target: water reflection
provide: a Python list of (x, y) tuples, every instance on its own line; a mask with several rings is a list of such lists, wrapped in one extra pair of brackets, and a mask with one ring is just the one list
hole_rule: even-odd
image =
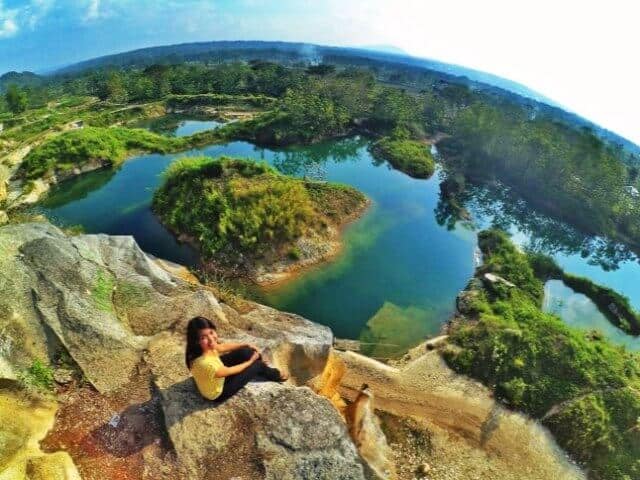
[(40, 205), (47, 209), (56, 209), (73, 202), (78, 201), (86, 197), (92, 192), (99, 189), (105, 185), (112, 179), (116, 172), (116, 170), (110, 168), (106, 168), (88, 174), (82, 175), (76, 178), (65, 181), (53, 188)]
[(506, 186), (497, 183), (491, 186), (466, 185), (463, 191), (448, 196), (441, 190), (439, 201), (434, 213), (440, 224), (452, 229), (459, 221), (468, 221), (460, 217), (466, 212), (470, 212), (476, 228), (496, 227), (510, 232), (529, 249), (551, 255), (578, 256), (585, 260), (587, 264), (600, 267), (604, 271), (618, 270), (622, 264), (628, 262), (638, 262), (638, 256), (625, 245), (608, 239), (583, 233), (569, 225), (532, 209), (527, 202), (517, 196)]
[(207, 117), (196, 117), (192, 115), (188, 116), (177, 114), (172, 114), (152, 119), (146, 119), (139, 122), (134, 126), (140, 128), (144, 128), (156, 133), (168, 136), (182, 137), (192, 135), (199, 132), (218, 128), (225, 123), (218, 120), (213, 120)]
[(588, 331), (597, 331), (618, 345), (623, 345), (630, 350), (640, 351), (640, 338), (629, 335), (612, 324), (609, 321), (591, 300), (583, 294), (575, 292), (559, 280), (550, 280), (545, 285), (545, 296), (542, 310), (558, 315), (564, 322), (573, 327)]

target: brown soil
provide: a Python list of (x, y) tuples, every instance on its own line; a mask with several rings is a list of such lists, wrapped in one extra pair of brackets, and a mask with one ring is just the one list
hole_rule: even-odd
[(66, 450), (71, 456), (84, 480), (134, 480), (147, 479), (172, 480), (181, 478), (175, 464), (175, 457), (165, 432), (160, 406), (152, 396), (148, 373), (142, 372), (120, 391), (110, 395), (101, 395), (90, 386), (73, 384), (59, 391), (57, 397), (60, 405), (53, 428), (42, 442), (42, 450), (47, 451)]

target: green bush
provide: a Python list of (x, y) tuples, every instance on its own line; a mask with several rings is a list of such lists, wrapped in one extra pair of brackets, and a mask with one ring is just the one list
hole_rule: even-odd
[(165, 137), (140, 129), (87, 127), (82, 129), (74, 130), (64, 133), (49, 140), (34, 149), (25, 159), (21, 167), (24, 176), (29, 179), (34, 179), (53, 174), (57, 171), (63, 171), (82, 166), (88, 162), (98, 160), (117, 167), (130, 152), (137, 151), (167, 152), (186, 146), (185, 140), (181, 139)]
[(530, 295), (538, 304), (542, 303), (544, 291), (542, 283), (536, 276), (527, 256), (516, 248), (510, 241), (505, 233), (499, 230), (489, 230), (478, 233), (478, 246), (485, 255), (483, 265), (479, 268), (480, 273), (490, 272), (498, 275), (515, 284), (522, 290)]
[(54, 378), (52, 369), (37, 359), (33, 361), (30, 367), (22, 371), (18, 376), (19, 381), (28, 389), (32, 389), (42, 393), (47, 393), (52, 391), (54, 386)]
[(432, 176), (435, 170), (435, 163), (426, 145), (417, 141), (411, 140), (402, 136), (394, 136), (392, 137), (384, 137), (373, 145), (372, 150), (373, 155), (378, 158), (387, 161), (395, 168), (415, 178), (428, 178)]

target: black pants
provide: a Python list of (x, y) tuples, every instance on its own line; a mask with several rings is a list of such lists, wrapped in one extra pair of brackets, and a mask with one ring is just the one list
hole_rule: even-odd
[[(278, 381), (281, 375), (279, 370), (268, 366), (259, 358), (251, 364), (248, 368), (237, 374), (225, 377), (224, 382), (223, 391), (216, 401), (223, 401), (231, 397), (253, 379), (260, 379), (274, 381)], [(240, 364), (249, 360), (255, 351), (247, 346), (221, 355), (220, 358), (223, 364), (228, 367)]]

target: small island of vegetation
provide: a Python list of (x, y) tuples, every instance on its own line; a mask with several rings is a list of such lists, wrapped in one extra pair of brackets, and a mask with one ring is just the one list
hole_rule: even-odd
[(388, 161), (395, 168), (414, 178), (428, 178), (432, 176), (435, 170), (435, 162), (426, 145), (423, 143), (409, 138), (409, 132), (396, 129), (392, 135), (387, 137), (383, 137), (372, 146), (372, 152), (375, 157)]
[(338, 184), (311, 181), (285, 176), (266, 164), (245, 159), (229, 158), (192, 157), (176, 161), (165, 172), (163, 186), (154, 194), (153, 207), (163, 223), (181, 238), (198, 246), (206, 268), (236, 276), (249, 278), (259, 283), (272, 283), (284, 279), (300, 267), (317, 263), (334, 255), (339, 247), (338, 239), (340, 227), (361, 214), (368, 204), (366, 197), (354, 188)]

